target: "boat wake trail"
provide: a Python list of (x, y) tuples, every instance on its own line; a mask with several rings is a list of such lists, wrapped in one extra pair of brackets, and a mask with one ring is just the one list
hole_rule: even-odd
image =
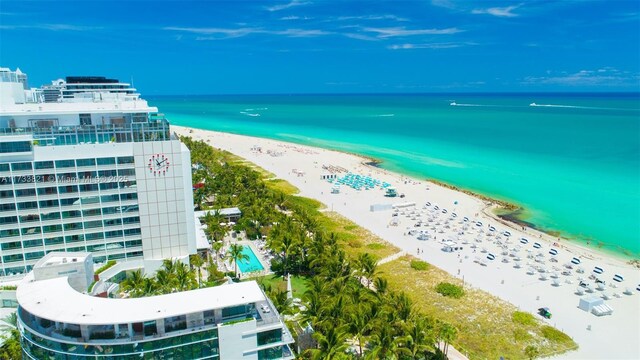
[(628, 109), (614, 108), (601, 107), (579, 106), (570, 105), (552, 104), (538, 104), (534, 102), (534, 103), (529, 104), (530, 107), (536, 107), (557, 108), (564, 108), (583, 109), (604, 110), (626, 110)]

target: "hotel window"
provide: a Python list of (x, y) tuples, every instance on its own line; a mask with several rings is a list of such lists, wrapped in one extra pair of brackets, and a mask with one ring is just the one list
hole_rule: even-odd
[(32, 141), (20, 141), (18, 142), (0, 142), (0, 153), (4, 153), (25, 152), (30, 152), (32, 149)]
[(80, 247), (75, 247), (67, 248), (66, 252), (82, 252), (86, 251), (86, 248), (83, 246), (78, 246)]
[(126, 254), (127, 258), (137, 257), (141, 257), (143, 255), (142, 251), (136, 251), (132, 252), (129, 252)]
[(64, 168), (75, 167), (75, 161), (73, 160), (56, 160), (55, 163), (56, 168)]
[(122, 224), (122, 219), (112, 219), (110, 220), (104, 220), (104, 227), (115, 226), (123, 225)]
[(15, 254), (13, 255), (9, 255), (3, 256), (3, 262), (6, 263), (12, 262), (21, 261), (24, 259), (22, 254)]
[(43, 231), (42, 230), (38, 225), (38, 227), (34, 227), (22, 228), (21, 231), (22, 235), (25, 236), (30, 235), (39, 234)]
[(85, 237), (86, 241), (88, 241), (104, 239), (104, 233), (100, 232), (96, 233), (94, 233), (86, 234)]
[(78, 210), (72, 210), (68, 211), (63, 211), (62, 214), (62, 218), (65, 219), (70, 218), (81, 217), (82, 215), (80, 211)]
[(9, 171), (9, 164), (7, 163), (3, 163), (5, 164), (0, 164), (0, 172), (4, 172)]
[(19, 231), (16, 229), (12, 229), (10, 230), (0, 230), (0, 239), (2, 239), (19, 235)]
[(93, 204), (99, 203), (100, 199), (98, 196), (90, 196), (86, 197), (82, 197), (81, 200), (82, 205)]
[(78, 172), (77, 175), (79, 179), (84, 180), (86, 181), (96, 177), (97, 173), (94, 171), (86, 171), (84, 172)]
[(222, 309), (222, 317), (225, 318), (234, 317), (239, 315), (243, 315), (248, 313), (246, 305), (242, 305), (238, 306), (225, 308)]
[(39, 162), (35, 162), (35, 169), (52, 169), (54, 168), (54, 164), (53, 161), (37, 161)]
[(88, 245), (87, 247), (87, 251), (91, 252), (95, 252), (102, 251), (106, 250), (106, 245), (104, 244), (98, 244), (94, 245)]
[(44, 252), (40, 251), (36, 252), (26, 253), (25, 256), (25, 260), (29, 260), (36, 259), (40, 258), (44, 256)]
[(0, 192), (0, 198), (13, 198), (14, 196), (14, 192), (11, 190), (3, 190), (1, 191)]
[(45, 174), (36, 176), (36, 182), (39, 183), (45, 183), (49, 182), (54, 183), (56, 182), (56, 177), (55, 175), (51, 173), (52, 174)]
[(78, 188), (77, 185), (70, 185), (66, 186), (60, 186), (58, 189), (59, 193), (61, 194), (72, 193), (76, 193), (78, 192)]
[(129, 156), (127, 157), (119, 157), (117, 158), (118, 164), (134, 164), (134, 158), (133, 156)]
[(99, 177), (104, 178), (112, 178), (117, 176), (117, 171), (115, 170), (102, 170), (97, 173), (99, 173)]
[[(109, 259), (112, 260), (122, 259), (125, 258), (125, 254), (123, 253), (119, 253), (121, 254), (117, 254), (109, 255)], [(155, 321), (152, 323), (155, 324)]]
[(12, 204), (0, 204), (0, 211), (14, 211), (16, 208), (15, 204), (11, 203)]
[(117, 195), (103, 195), (105, 196), (101, 196), (101, 201), (102, 203), (113, 202), (118, 202), (119, 200), (119, 196)]
[(29, 176), (14, 176), (13, 179), (13, 183), (16, 184), (25, 184), (34, 183), (34, 179), (35, 180), (33, 176), (27, 175)]
[(109, 231), (105, 232), (105, 238), (109, 239), (110, 238), (118, 238), (123, 236), (123, 231), (121, 230), (116, 230), (112, 231)]
[(122, 201), (133, 200), (137, 200), (137, 193), (132, 193), (130, 194), (121, 194), (120, 197)]
[(99, 184), (100, 190), (110, 190), (117, 189), (119, 183), (115, 182), (111, 182), (107, 183), (101, 183)]
[(11, 166), (12, 170), (15, 171), (19, 171), (32, 170), (32, 163), (28, 162), (23, 162), (21, 163), (12, 163)]
[(64, 224), (64, 230), (67, 231), (79, 230), (83, 229), (82, 224), (83, 223), (72, 223), (68, 224)]
[(97, 161), (97, 165), (111, 165), (115, 164), (115, 158), (98, 158)]
[(18, 203), (18, 210), (35, 209), (37, 209), (37, 202), (33, 201), (31, 202), (24, 202)]
[(42, 195), (40, 196), (47, 195), (54, 195), (58, 193), (57, 188), (55, 187), (46, 187), (44, 188), (38, 188), (37, 191), (38, 195)]
[(57, 236), (59, 237), (46, 238), (45, 241), (45, 245), (50, 246), (64, 243), (64, 240), (62, 236)]
[(121, 176), (135, 176), (135, 169), (119, 169), (118, 171), (118, 175)]
[(91, 125), (91, 114), (84, 114), (80, 113), (79, 116), (80, 125), (83, 126), (87, 126)]
[(0, 225), (15, 224), (17, 224), (18, 220), (19, 219), (15, 216), (9, 216), (5, 217), (0, 217)]
[(142, 241), (140, 240), (133, 240), (131, 241), (126, 241), (125, 244), (127, 248), (136, 247), (138, 247), (142, 245)]
[(58, 232), (62, 231), (62, 226), (60, 225), (45, 225), (47, 226), (43, 226), (43, 229), (44, 233), (51, 233)]
[(59, 206), (59, 204), (58, 200), (44, 200), (39, 202), (40, 208), (44, 208), (57, 207)]
[[(79, 185), (80, 192), (87, 192), (98, 191), (98, 184), (83, 184)], [(85, 203), (84, 200), (83, 203)]]
[(32, 240), (24, 241), (23, 244), (24, 248), (39, 247), (43, 245), (43, 241), (40, 239), (35, 239), (37, 240)]
[(60, 205), (61, 207), (66, 206), (79, 205), (80, 203), (80, 202), (79, 198), (75, 197), (77, 198), (60, 199)]
[(17, 242), (12, 242), (2, 243), (0, 246), (1, 249), (4, 250), (11, 250), (18, 249), (22, 248), (22, 245), (20, 241), (15, 241)]
[(91, 158), (89, 159), (80, 159), (76, 160), (76, 163), (77, 167), (91, 166), (95, 166), (96, 162), (95, 159)]
[(124, 234), (125, 236), (129, 236), (140, 235), (141, 233), (141, 229), (137, 228), (135, 229), (130, 229), (124, 230)]
[(39, 215), (36, 212), (35, 214), (21, 215), (20, 218), (20, 223), (26, 223), (30, 222), (39, 221), (40, 219)]
[(61, 218), (60, 213), (58, 212), (44, 213), (44, 212), (40, 214), (41, 220), (41, 221), (58, 220)]
[(35, 189), (20, 189), (15, 191), (16, 197), (20, 197), (35, 196), (36, 194), (36, 193)]
[(77, 181), (77, 174), (75, 173), (64, 173), (58, 175), (58, 181), (63, 182), (72, 182)]
[(83, 215), (84, 217), (99, 216), (101, 215), (101, 209), (99, 208), (95, 208), (97, 209), (93, 209), (83, 210)]
[(140, 218), (136, 216), (137, 217), (131, 217), (122, 219), (122, 222), (125, 224), (133, 224), (138, 223), (140, 222)]
[(65, 236), (65, 239), (66, 243), (70, 243), (84, 241), (84, 236), (82, 235), (67, 235), (69, 236)]
[(84, 227), (85, 229), (89, 229), (93, 228), (102, 227), (102, 221), (98, 220), (96, 221), (92, 221), (84, 222)]
[(102, 209), (102, 211), (103, 215), (107, 215), (112, 214), (119, 213), (119, 207), (106, 207)]

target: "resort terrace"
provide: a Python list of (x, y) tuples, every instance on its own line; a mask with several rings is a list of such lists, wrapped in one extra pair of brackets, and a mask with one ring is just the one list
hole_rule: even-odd
[(94, 297), (77, 292), (69, 285), (67, 277), (37, 281), (33, 281), (33, 274), (29, 274), (18, 288), (17, 297), (20, 304), (18, 315), (19, 326), (25, 327), (25, 345), (75, 355), (128, 354), (135, 358), (141, 354), (181, 346), (198, 343), (198, 356), (216, 356), (219, 348), (218, 337), (224, 327), (245, 322), (249, 330), (243, 327), (242, 337), (253, 335), (257, 336), (257, 346), (244, 352), (260, 352), (262, 358), (287, 358), (292, 356), (288, 345), (293, 339), (273, 304), (254, 281), (223, 285), (215, 287), (143, 298), (123, 299), (113, 299)]

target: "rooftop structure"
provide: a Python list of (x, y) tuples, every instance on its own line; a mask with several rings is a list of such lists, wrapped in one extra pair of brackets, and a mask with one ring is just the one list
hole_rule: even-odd
[[(113, 299), (94, 297), (80, 293), (71, 287), (67, 276), (37, 281), (30, 272), (21, 282), (17, 291), (19, 328), (21, 332), (24, 358), (41, 359), (66, 355), (72, 358), (97, 357), (101, 359), (114, 359), (118, 356), (153, 358), (260, 359), (293, 359), (289, 346), (293, 339), (274, 306), (254, 281), (135, 299)], [(46, 261), (36, 266), (46, 266)]]
[(170, 131), (169, 122), (134, 91), (128, 84), (101, 77), (72, 77), (54, 82), (55, 86), (73, 91), (53, 102), (45, 102), (42, 89), (25, 90), (21, 79), (27, 80), (24, 73), (0, 67), (0, 276), (9, 276), (29, 272), (38, 260), (51, 251), (91, 252), (94, 263), (103, 263), (111, 259), (122, 261), (144, 259), (146, 268), (153, 270), (166, 258), (185, 259), (196, 252), (189, 150)]

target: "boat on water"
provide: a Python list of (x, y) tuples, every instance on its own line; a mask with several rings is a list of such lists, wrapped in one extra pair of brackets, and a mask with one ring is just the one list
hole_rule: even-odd
[(450, 103), (450, 106), (457, 106), (457, 103), (454, 101)]
[(538, 105), (534, 102), (532, 103), (528, 105), (534, 107), (536, 106), (540, 106)]

